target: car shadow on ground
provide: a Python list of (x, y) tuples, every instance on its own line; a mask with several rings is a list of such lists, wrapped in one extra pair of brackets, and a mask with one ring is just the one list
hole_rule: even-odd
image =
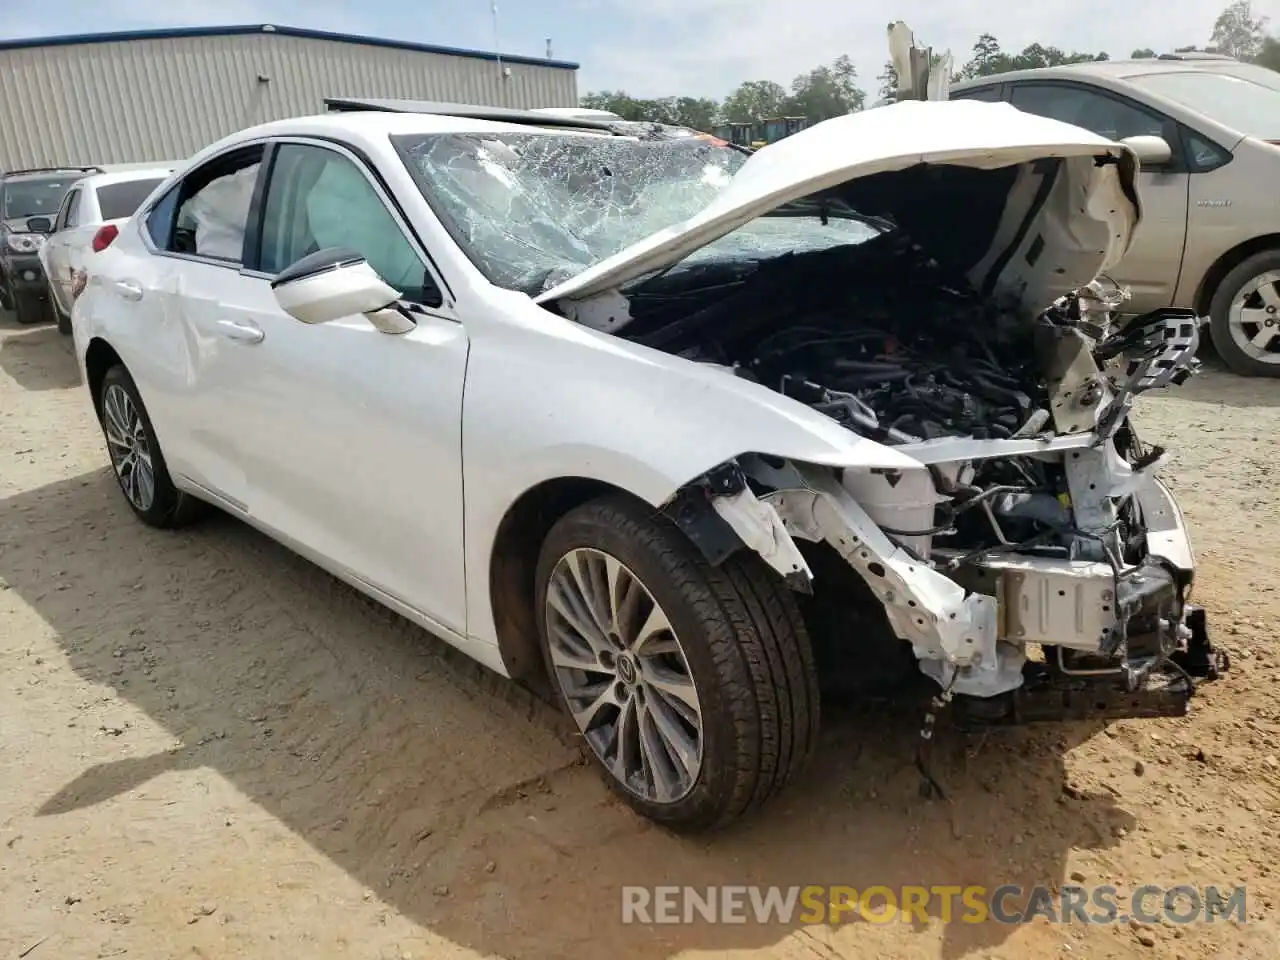
[(1202, 372), (1169, 391), (1168, 395), (1171, 400), (1223, 405), (1240, 408), (1263, 407), (1280, 407), (1280, 379), (1242, 376), (1232, 373), (1215, 358), (1205, 362)]
[[(1072, 849), (1106, 847), (1133, 822), (1108, 793), (1089, 796), (1066, 781), (1063, 753), (1098, 728), (1078, 725), (992, 733), (982, 741), (941, 736), (932, 763), (948, 799), (922, 799), (914, 763), (921, 710), (830, 709), (818, 757), (787, 794), (754, 818), (714, 838), (680, 839), (631, 814), (581, 761), (558, 715), (249, 528), (223, 515), (180, 533), (153, 532), (134, 520), (105, 469), (0, 500), (0, 578), (56, 630), (71, 665), (83, 679), (112, 688), (175, 738), (174, 748), (91, 766), (45, 801), (38, 815), (55, 816), (122, 796), (167, 772), (211, 768), (393, 908), (443, 937), (484, 953), (533, 960), (609, 955), (662, 960), (686, 950), (748, 949), (779, 942), (800, 924), (693, 924), (636, 928), (622, 925), (622, 886), (758, 884), (851, 886), (1061, 884)], [(952, 922), (942, 932), (944, 958), (958, 957), (1005, 942), (1014, 927)], [(833, 955), (820, 929), (806, 928), (814, 955)], [(870, 950), (883, 934), (850, 916), (865, 940)]]
[(55, 326), (47, 324), (21, 325), (14, 320), (12, 313), (0, 310), (0, 331), (18, 331), (0, 339), (0, 369), (24, 389), (38, 391), (66, 389), (80, 384), (80, 376), (71, 348), (70, 338), (59, 333)]

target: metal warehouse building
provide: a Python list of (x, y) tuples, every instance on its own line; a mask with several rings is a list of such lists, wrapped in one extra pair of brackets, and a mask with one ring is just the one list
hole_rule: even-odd
[(73, 36), (47, 39), (0, 40), (0, 170), (62, 164), (119, 164), (183, 159), (218, 138), (260, 121), (324, 112), (324, 97), (408, 98), (524, 108), (577, 105), (576, 64), (270, 25), (254, 25)]

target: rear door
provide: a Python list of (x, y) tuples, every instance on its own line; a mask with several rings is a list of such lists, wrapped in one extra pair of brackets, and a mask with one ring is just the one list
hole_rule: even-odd
[(45, 269), (51, 293), (60, 311), (66, 315), (70, 314), (72, 299), (72, 274), (74, 270), (70, 263), (69, 250), (77, 231), (84, 192), (84, 187), (75, 187), (66, 195), (54, 221), (52, 233), (46, 240), (41, 258)]
[(1076, 82), (1020, 81), (1008, 84), (1010, 103), (1026, 112), (1070, 123), (1115, 141), (1141, 135), (1164, 137), (1174, 153), (1169, 163), (1159, 167), (1143, 166), (1137, 178), (1142, 217), (1128, 254), (1112, 273), (1114, 279), (1130, 288), (1133, 296), (1127, 308), (1138, 313), (1172, 305), (1177, 289), (1187, 234), (1190, 178), (1177, 122), (1132, 100), (1094, 86)]
[[(115, 277), (120, 296), (137, 301), (147, 327), (146, 385), (139, 383), (173, 473), (233, 509), (248, 511), (248, 485), (241, 439), (245, 424), (236, 420), (233, 411), (243, 409), (237, 398), (244, 385), (244, 350), (257, 342), (242, 323), (261, 282), (242, 273), (246, 223), (266, 151), (263, 142), (228, 150), (196, 167), (140, 215), (141, 234), (150, 252), (147, 275)], [(172, 427), (166, 431), (158, 421), (156, 410)]]

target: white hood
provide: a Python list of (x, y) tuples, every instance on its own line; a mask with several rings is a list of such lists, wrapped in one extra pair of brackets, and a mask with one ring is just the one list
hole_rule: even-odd
[[(1008, 104), (964, 100), (956, 101), (909, 101), (827, 120), (762, 149), (750, 157), (716, 199), (694, 217), (653, 234), (535, 297), (537, 303), (589, 298), (673, 264), (746, 223), (792, 201), (858, 178), (929, 164), (991, 169), (1030, 163), (1044, 158), (1078, 158), (1070, 186), (1050, 215), (1067, 219), (1050, 232), (1053, 242), (1066, 246), (1073, 273), (1093, 273), (1076, 278), (1073, 285), (1083, 284), (1120, 259), (1127, 250), (1140, 215), (1132, 183), (1138, 160), (1129, 148), (1075, 126), (1022, 112)], [(1091, 158), (1108, 155), (1121, 162), (1097, 167)]]

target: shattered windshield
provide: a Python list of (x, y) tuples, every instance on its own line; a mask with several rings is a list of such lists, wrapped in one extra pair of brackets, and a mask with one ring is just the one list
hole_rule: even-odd
[[(700, 212), (725, 188), (748, 157), (720, 141), (696, 136), (651, 140), (581, 134), (487, 133), (407, 136), (394, 138), (428, 201), (470, 259), (497, 286), (536, 295), (654, 233), (684, 221)], [(835, 229), (814, 230), (821, 220), (836, 225), (818, 210), (795, 209), (783, 221), (764, 227), (757, 221), (704, 248), (684, 263), (709, 258), (754, 258), (862, 241), (881, 232), (881, 227), (845, 220)]]

